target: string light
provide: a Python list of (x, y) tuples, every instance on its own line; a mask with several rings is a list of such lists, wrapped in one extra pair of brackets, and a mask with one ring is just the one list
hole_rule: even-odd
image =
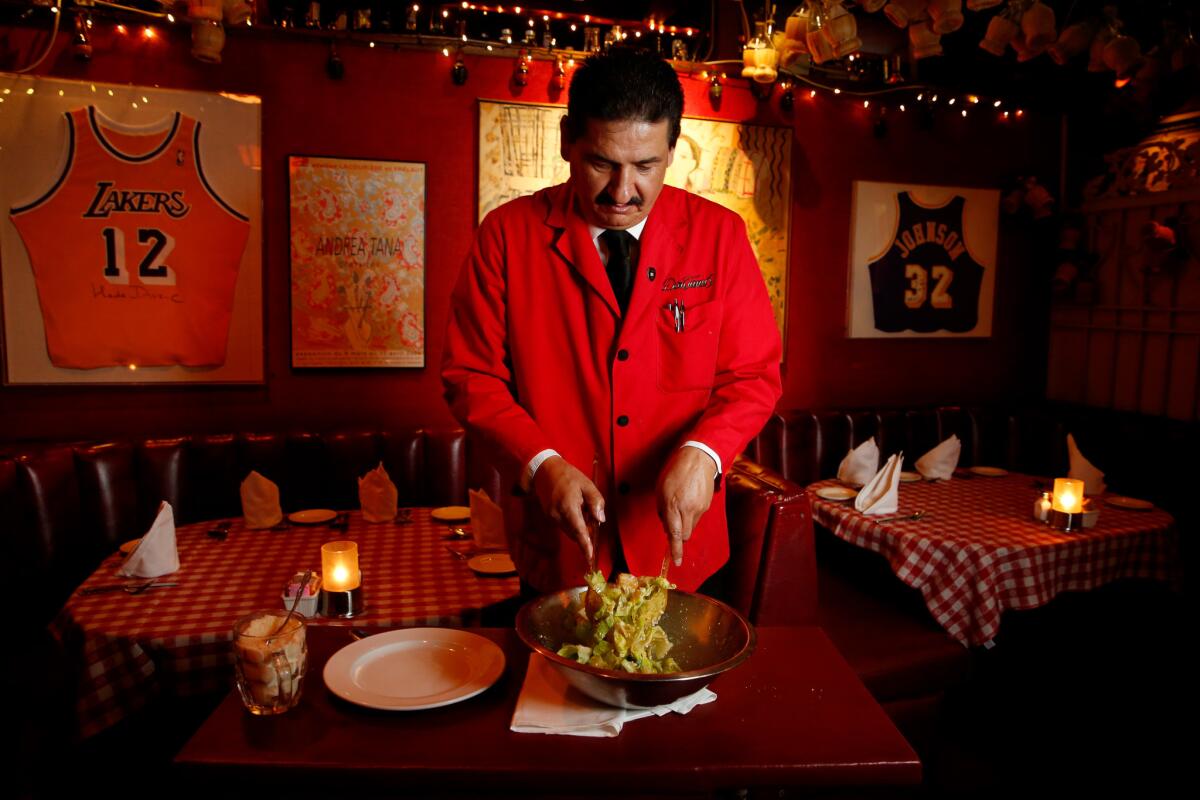
[(1002, 102), (1001, 100), (998, 100), (994, 101), (993, 105), (995, 108), (999, 108), (1001, 106)]
[(149, 26), (144, 26), (142, 32), (143, 38), (147, 40), (154, 40), (157, 36), (155, 29)]
[(863, 103), (863, 108), (869, 108), (870, 104), (870, 100), (864, 100)]
[(952, 106), (956, 103), (956, 98), (952, 97), (948, 100), (948, 105)]
[(898, 109), (902, 112), (906, 112), (906, 108), (905, 104), (900, 104)]
[(122, 23), (116, 24), (116, 30), (118, 33), (123, 35), (127, 33), (127, 27)]

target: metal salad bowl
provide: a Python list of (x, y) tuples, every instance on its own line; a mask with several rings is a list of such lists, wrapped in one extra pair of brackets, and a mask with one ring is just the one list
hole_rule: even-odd
[(681, 672), (650, 675), (598, 668), (556, 655), (563, 642), (572, 642), (576, 610), (583, 601), (587, 587), (577, 587), (533, 599), (520, 608), (516, 621), (516, 631), (524, 643), (554, 666), (572, 686), (595, 700), (621, 708), (647, 708), (668, 703), (699, 690), (718, 675), (739, 665), (751, 655), (757, 642), (753, 626), (733, 608), (708, 596), (676, 590), (670, 590), (666, 610), (659, 622), (673, 645), (669, 654), (680, 666)]

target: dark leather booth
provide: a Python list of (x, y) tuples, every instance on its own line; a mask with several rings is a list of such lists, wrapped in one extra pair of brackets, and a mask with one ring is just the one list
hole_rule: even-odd
[[(987, 465), (1049, 477), (1067, 474), (1066, 434), (1072, 433), (1085, 456), (1105, 472), (1110, 491), (1147, 499), (1175, 514), (1181, 531), (1195, 529), (1195, 514), (1182, 499), (1187, 487), (1181, 476), (1195, 473), (1191, 461), (1200, 442), (1200, 426), (1182, 421), (1072, 406), (1044, 405), (1018, 408), (948, 406), (908, 409), (856, 409), (796, 410), (775, 414), (747, 449), (748, 457), (802, 486), (836, 476), (837, 467), (849, 449), (874, 436), (884, 458), (903, 451), (907, 470), (925, 452), (953, 433), (963, 442), (960, 466)], [(818, 525), (815, 533), (819, 592), (818, 621), (857, 673), (917, 748), (934, 736), (945, 695), (968, 681), (977, 658), (933, 621), (919, 593), (896, 578), (883, 556), (846, 543)]]

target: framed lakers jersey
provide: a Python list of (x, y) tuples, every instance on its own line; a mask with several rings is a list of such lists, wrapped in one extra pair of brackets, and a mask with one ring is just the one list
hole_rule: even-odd
[(257, 97), (245, 102), (206, 94), (0, 76), (23, 90), (6, 96), (23, 98), (15, 126), (4, 128), (0, 166), (4, 171), (2, 256), (5, 321), (5, 374), (8, 382), (249, 381), (261, 379), (261, 278), (257, 157), (259, 119)]
[(870, 182), (854, 182), (848, 321), (848, 333), (851, 338), (943, 336), (991, 336), (999, 191), (983, 189), (903, 185)]

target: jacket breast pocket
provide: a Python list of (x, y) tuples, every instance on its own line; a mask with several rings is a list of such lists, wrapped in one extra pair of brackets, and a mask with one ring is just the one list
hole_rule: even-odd
[(685, 307), (683, 331), (677, 331), (675, 315), (668, 307), (660, 308), (656, 322), (658, 343), (657, 384), (661, 390), (672, 392), (711, 390), (715, 374), (719, 337), (719, 304), (714, 301), (692, 307)]

